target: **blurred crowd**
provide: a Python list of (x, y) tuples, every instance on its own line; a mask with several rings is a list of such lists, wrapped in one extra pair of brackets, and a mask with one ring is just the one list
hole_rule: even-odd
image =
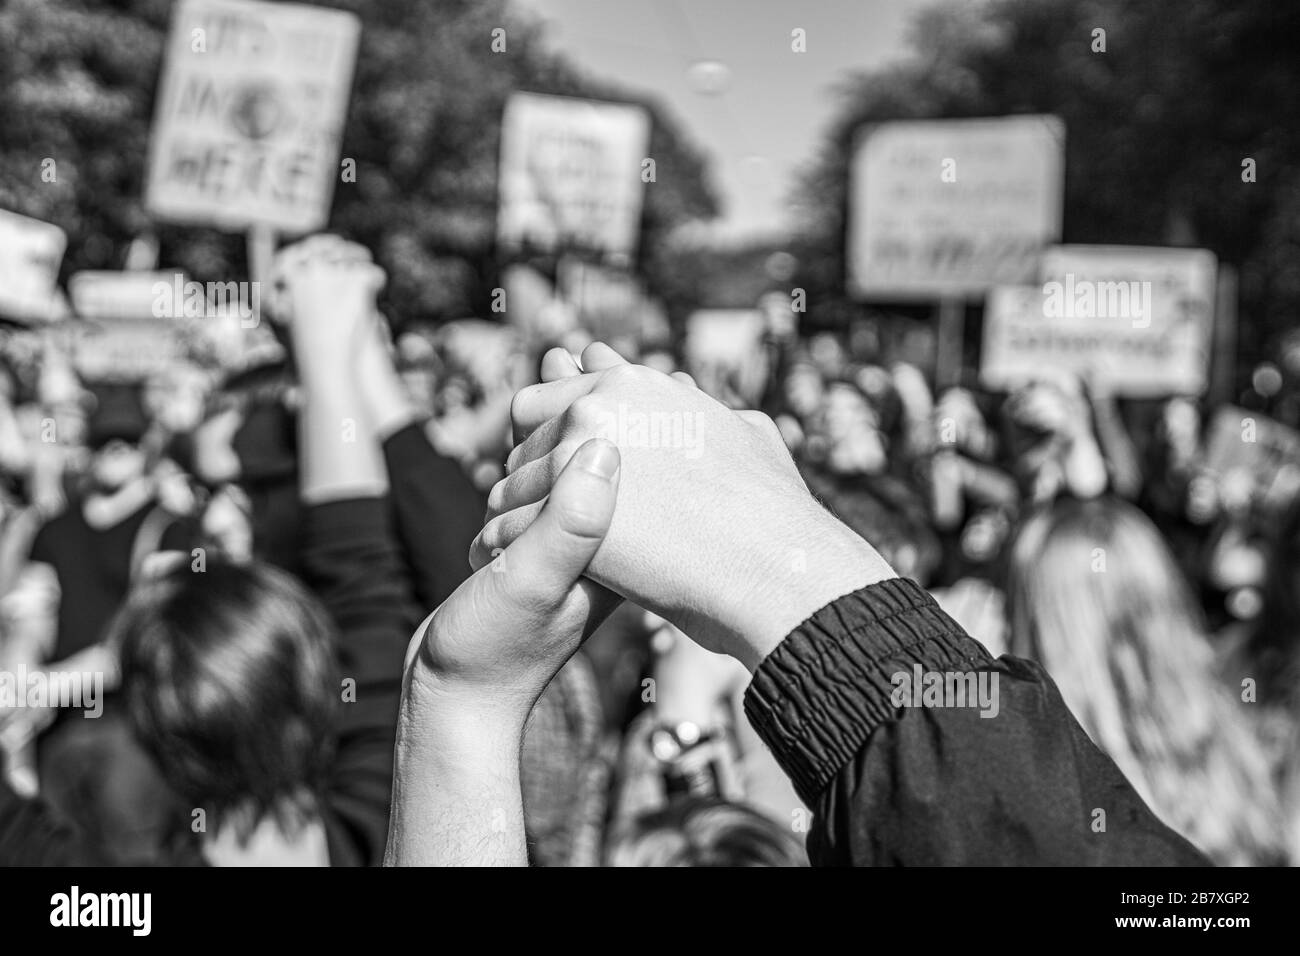
[[(739, 360), (691, 353), (683, 335), (614, 342), (624, 356), (665, 372), (682, 372), (723, 404), (770, 414), (812, 493), (991, 651), (1033, 659), (1044, 666), (1082, 727), (1163, 821), (1220, 864), (1300, 864), (1300, 460), (1233, 453), (1230, 449), (1300, 426), (1300, 335), (1282, 344), (1233, 404), (1214, 406), (1190, 397), (1138, 401), (1104, 393), (1076, 376), (1051, 373), (1008, 394), (980, 389), (969, 371), (960, 384), (935, 387), (933, 330), (913, 320), (866, 316), (842, 331), (802, 335), (779, 295), (760, 304), (765, 330)], [(52, 706), (0, 709), (6, 787), (90, 835), (111, 862), (155, 862), (195, 804), (159, 771), (160, 760), (241, 763), (232, 741), (166, 729), (167, 700), (111, 693), (140, 658), (124, 663), (112, 625), (127, 597), (148, 584), (157, 556), (181, 551), (184, 563), (261, 560), (313, 586), (319, 562), (302, 498), (302, 349), (282, 327), (265, 322), (237, 368), (195, 353), (137, 379), (92, 379), (78, 372), (56, 335), (11, 335), (0, 368), (0, 667), (8, 671), (102, 671), (109, 693), (103, 715), (93, 720)], [(531, 857), (540, 865), (803, 865), (809, 812), (750, 726), (739, 704), (749, 676), (738, 663), (699, 648), (662, 618), (625, 604), (558, 674), (529, 718), (521, 777)], [(579, 354), (591, 338), (578, 329), (541, 342), (502, 322), (479, 319), (382, 332), (382, 359), (366, 382), (391, 379), (414, 412), (415, 428), (382, 435), (393, 494), (412, 482), (437, 503), (438, 524), (396, 527), (417, 581), (418, 620), (470, 575), (466, 555), (511, 448), (511, 397), (536, 380), (541, 353), (553, 344)], [(159, 652), (147, 662), (165, 682), (198, 681), (186, 668), (228, 667), (255, 684), (275, 660), (235, 645), (229, 661)], [(397, 435), (421, 447), (404, 457), (393, 450)], [(262, 734), (288, 733), (266, 710)]]

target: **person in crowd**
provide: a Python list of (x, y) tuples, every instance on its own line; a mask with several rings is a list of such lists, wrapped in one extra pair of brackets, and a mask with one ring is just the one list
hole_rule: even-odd
[(1065, 702), (1096, 745), (1112, 759), (1157, 815), (1220, 864), (1278, 864), (1277, 847), (1285, 844), (1284, 823), (1273, 796), (1272, 765), (1249, 721), (1246, 704), (1221, 682), (1211, 647), (1188, 585), (1152, 523), (1132, 505), (1105, 496), (1088, 502), (1062, 498), (1028, 518), (1014, 542), (1007, 585), (1012, 653), (1039, 661), (1053, 677)]
[(1276, 760), (1273, 784), (1281, 806), (1288, 818), (1289, 856), (1292, 865), (1300, 865), (1300, 500), (1287, 509), (1270, 542), (1262, 610), (1243, 638), (1225, 648), (1225, 675), (1230, 686), (1243, 687), (1248, 682), (1255, 692), (1255, 718), (1261, 734), (1270, 745)]
[[(139, 585), (111, 627), (109, 640), (121, 657), (123, 694), (133, 737), (153, 757), (179, 802), (157, 862), (225, 864), (363, 864), (377, 862), (384, 844), (392, 779), (393, 738), (404, 650), (418, 617), (411, 581), (391, 527), (383, 456), (353, 372), (355, 355), (370, 318), (381, 273), (353, 247), (324, 242), (302, 245), (288, 285), (295, 315), (312, 315), (312, 322), (293, 321), (290, 330), (305, 398), (299, 422), (303, 566), (315, 596), (284, 572), (266, 564), (190, 560), (189, 553)], [(57, 817), (45, 799), (26, 800), (0, 787), (0, 857), (11, 863), (119, 862), (103, 845), (93, 825)], [(355, 428), (350, 442), (340, 428), (345, 419)]]
[[(95, 402), (87, 424), (87, 442), (91, 455), (87, 473), (61, 513), (48, 517), (36, 533), (29, 549), (29, 563), (47, 568), (56, 586), (57, 604), (51, 619), (55, 628), (52, 651), (41, 665), (48, 673), (102, 673), (105, 691), (114, 691), (119, 664), (106, 639), (107, 629), (146, 557), (160, 550), (188, 550), (194, 529), (160, 503), (146, 440), (149, 424), (138, 388), (127, 385), (106, 385), (94, 390)], [(119, 697), (109, 693), (95, 719), (86, 719), (84, 710), (64, 708), (37, 742), (38, 773), (44, 797), (67, 819), (92, 825), (111, 854), (126, 863), (151, 860), (165, 827), (172, 798), (156, 770), (131, 736)]]
[(637, 820), (665, 809), (676, 798), (686, 796), (720, 800), (747, 807), (788, 830), (796, 828), (809, 813), (743, 713), (743, 693), (749, 675), (735, 659), (706, 651), (663, 619), (647, 612), (642, 615), (652, 634), (653, 660), (650, 678), (642, 684), (642, 694), (651, 699), (622, 736), (617, 768), (610, 826), (615, 831), (635, 826)]
[[(1203, 864), (1206, 858), (1154, 815), (1114, 763), (1087, 738), (1041, 665), (1010, 656), (995, 660), (912, 582), (897, 577), (869, 544), (825, 512), (807, 492), (773, 422), (762, 414), (731, 411), (686, 382), (629, 364), (607, 347), (592, 344), (579, 359), (555, 349), (542, 360), (542, 384), (521, 390), (511, 408), (518, 443), (489, 502), (489, 519), (470, 553), (477, 571), (426, 620), (411, 642), (403, 688), (387, 863), (523, 864), (527, 861), (518, 769), (526, 716), (549, 681), (621, 595), (662, 616), (706, 648), (738, 659), (752, 674), (745, 712), (815, 815), (808, 845), (813, 864)], [(693, 417), (709, 438), (691, 462), (667, 449), (616, 446), (602, 436), (620, 407)], [(895, 707), (896, 675), (919, 667), (923, 673), (971, 674), (998, 688), (996, 715), (970, 706)], [(1092, 827), (1096, 808), (1106, 809), (1110, 826)], [(796, 569), (789, 559), (801, 550), (807, 559)]]
[(683, 797), (658, 810), (643, 815), (613, 835), (607, 855), (607, 865), (616, 867), (807, 867), (807, 860), (799, 843), (788, 829), (748, 807), (713, 798)]

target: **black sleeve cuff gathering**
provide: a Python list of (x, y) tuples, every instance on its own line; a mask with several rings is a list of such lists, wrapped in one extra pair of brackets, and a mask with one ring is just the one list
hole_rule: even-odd
[(986, 650), (963, 631), (916, 582), (897, 577), (866, 587), (830, 602), (792, 631), (758, 668), (745, 695), (745, 712), (758, 734), (765, 741), (805, 802), (811, 806), (824, 788), (857, 753), (877, 727), (894, 716), (892, 675), (919, 665), (925, 671), (972, 670), (995, 664)]

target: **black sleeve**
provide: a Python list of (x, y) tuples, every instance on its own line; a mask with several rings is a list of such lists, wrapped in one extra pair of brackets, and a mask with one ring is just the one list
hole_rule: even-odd
[(344, 855), (331, 848), (331, 863), (356, 862), (373, 865), (381, 861), (387, 835), (396, 726), (405, 650), (421, 617), (412, 600), (410, 580), (391, 533), (389, 503), (383, 498), (369, 498), (325, 503), (305, 509), (302, 554), (304, 576), (322, 599), (341, 633), (341, 716), (335, 758), (326, 795), (330, 831), (341, 834), (346, 843)]
[[(1112, 761), (1093, 744), (1071, 714), (1047, 673), (1038, 664), (1008, 656), (995, 660), (911, 580), (897, 579), (875, 584), (831, 602), (794, 630), (760, 666), (745, 696), (745, 712), (816, 816), (807, 847), (815, 865), (1203, 865), (1208, 862), (1193, 846), (1156, 818)], [(993, 706), (905, 706), (919, 672), (981, 675)]]
[(198, 543), (200, 536), (200, 525), (198, 520), (190, 516), (178, 516), (168, 524), (160, 540), (158, 551), (182, 551), (189, 552)]
[(390, 436), (383, 446), (399, 538), (413, 573), (416, 598), (427, 612), (437, 607), (469, 576), (468, 551), (482, 525), (487, 502), (464, 473), (459, 463), (437, 453), (429, 442), (422, 422), (408, 425)]

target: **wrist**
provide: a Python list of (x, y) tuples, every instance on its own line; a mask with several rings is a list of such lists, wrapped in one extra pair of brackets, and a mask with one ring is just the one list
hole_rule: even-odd
[(729, 634), (726, 649), (753, 673), (790, 632), (820, 609), (843, 596), (867, 586), (898, 576), (873, 547), (811, 499), (789, 532), (766, 548), (766, 558), (749, 574), (746, 586), (736, 590), (721, 618)]
[(435, 732), (444, 745), (457, 749), (481, 748), (484, 753), (507, 753), (521, 746), (524, 726), (534, 703), (523, 693), (499, 686), (487, 686), (442, 673), (417, 654), (408, 670), (403, 691), (399, 723), (411, 728), (419, 728), (421, 736), (429, 732)]
[(390, 865), (526, 864), (520, 797), (520, 770), (523, 722), (515, 719), (512, 712), (485, 705), (477, 696), (461, 697), (460, 689), (429, 682), (426, 675), (408, 672), (396, 734), (394, 781), (385, 864)]

